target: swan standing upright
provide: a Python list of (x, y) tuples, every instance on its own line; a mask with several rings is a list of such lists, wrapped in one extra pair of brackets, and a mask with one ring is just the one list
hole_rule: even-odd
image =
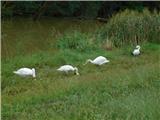
[(89, 62), (96, 65), (102, 65), (111, 61), (107, 60), (108, 59), (102, 56), (100, 56), (94, 59), (95, 60), (88, 59), (84, 65), (85, 65)]
[(138, 45), (137, 45), (135, 50), (134, 48), (134, 52), (133, 50), (132, 55), (136, 56), (139, 55), (140, 55), (140, 46)]
[(73, 72), (77, 75), (79, 75), (78, 70), (78, 68), (76, 67), (74, 67), (70, 65), (65, 65), (61, 66), (61, 67), (57, 69), (57, 71), (66, 72), (64, 73), (68, 74), (68, 72), (72, 71)]
[(34, 79), (36, 77), (35, 70), (34, 68), (30, 69), (31, 68), (20, 68), (19, 70), (12, 72), (20, 76), (24, 77), (28, 76), (32, 76)]

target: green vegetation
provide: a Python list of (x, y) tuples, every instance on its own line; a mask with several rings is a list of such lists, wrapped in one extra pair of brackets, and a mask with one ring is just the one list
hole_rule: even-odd
[[(160, 112), (159, 114), (160, 104), (160, 60), (159, 56), (160, 48), (158, 34), (158, 29), (154, 27), (159, 25), (159, 13), (154, 13), (152, 17), (148, 11), (143, 12), (144, 15), (136, 12), (134, 13), (126, 11), (123, 13), (118, 14), (110, 20), (108, 24), (107, 24), (95, 34), (93, 33), (84, 34), (77, 31), (65, 34), (56, 40), (57, 51), (43, 51), (35, 53), (31, 55), (18, 55), (11, 59), (2, 59), (2, 80), (1, 84), (2, 90), (2, 120), (43, 120), (45, 119), (50, 120), (105, 120), (115, 120), (119, 119), (128, 120), (156, 120), (160, 118)], [(23, 78), (15, 75), (11, 72), (21, 67), (36, 67), (37, 75), (36, 81), (30, 78)], [(79, 67), (80, 76), (70, 75), (66, 76), (55, 70), (62, 64), (70, 64)], [(103, 55), (109, 59), (110, 63), (100, 67), (89, 64), (85, 66), (81, 65), (89, 58), (94, 58), (100, 55)], [(138, 41), (142, 48), (142, 53), (140, 56), (136, 57), (131, 56), (130, 54), (133, 49), (132, 45), (135, 44), (134, 36), (138, 36)], [(143, 26), (140, 27), (151, 27), (149, 31), (153, 33), (153, 35), (149, 33), (146, 29), (133, 26), (138, 24)], [(142, 30), (142, 33), (137, 32), (136, 30)], [(107, 50), (103, 49), (106, 44)], [(114, 35), (110, 34), (110, 30)], [(129, 27), (130, 24), (133, 27)], [(131, 17), (134, 19), (129, 19)], [(128, 31), (123, 31), (125, 29)]]
[(156, 11), (153, 13), (149, 12), (147, 9), (140, 12), (126, 10), (117, 14), (110, 19), (106, 25), (97, 32), (96, 37), (97, 35), (97, 40), (101, 43), (103, 42), (104, 44), (109, 41), (115, 45), (116, 47), (121, 46), (125, 44), (135, 44), (133, 45), (139, 44), (143, 42), (150, 41), (148, 42), (160, 43), (160, 27), (159, 29), (160, 23), (160, 13), (157, 13)]
[[(160, 88), (159, 69), (159, 51), (160, 53), (159, 45), (153, 44), (146, 44), (142, 46), (144, 53), (138, 57), (133, 57), (129, 54), (130, 52), (128, 47), (124, 47), (127, 49), (115, 49), (112, 51), (107, 51), (104, 53), (100, 52), (99, 55), (102, 54), (107, 57), (112, 61), (100, 68), (93, 65), (89, 65), (83, 66), (82, 63), (84, 63), (86, 58), (94, 58), (99, 54), (96, 52), (89, 54), (77, 54), (68, 50), (70, 57), (65, 56), (65, 52), (62, 54), (64, 55), (63, 59), (70, 61), (79, 67), (80, 76), (76, 76), (70, 75), (66, 76), (56, 71), (57, 65), (56, 61), (60, 60), (60, 57), (54, 60), (54, 54), (43, 53), (31, 56), (22, 57), (18, 57), (5, 63), (2, 63), (2, 68), (6, 68), (2, 72), (2, 118), (7, 120), (12, 119), (20, 120), (23, 119), (53, 119), (57, 120), (61, 119), (70, 120), (85, 119), (83, 120), (94, 119), (98, 120), (105, 119), (128, 119), (132, 120), (139, 119), (147, 119), (154, 120), (160, 117), (159, 111), (160, 107), (159, 103), (160, 99), (160, 94), (159, 86)], [(23, 64), (30, 67), (36, 67), (37, 73), (37, 81), (30, 78), (22, 78), (13, 74), (12, 71), (21, 66)]]
[(96, 48), (97, 50), (96, 46), (96, 44), (95, 46), (92, 42), (91, 44), (92, 41), (87, 40), (90, 38), (85, 34), (83, 34), (77, 31), (74, 31), (71, 33), (72, 32), (64, 34), (65, 35), (56, 41), (58, 41), (57, 46), (57, 47), (61, 49), (61, 50), (68, 49), (81, 52), (87, 52), (95, 49)]
[(40, 2), (34, 1), (3, 1), (1, 2), (2, 6), (2, 18), (11, 18), (15, 16), (29, 16), (33, 18), (35, 20), (39, 19), (42, 16), (64, 17), (69, 17), (88, 18), (94, 18), (98, 17), (109, 18), (113, 14), (121, 10), (128, 9), (133, 9), (139, 11), (141, 11), (146, 7), (151, 10), (158, 9), (156, 10), (160, 10), (160, 8), (159, 1), (152, 1), (148, 2), (144, 1), (135, 1), (137, 2), (129, 1), (124, 2), (118, 1), (72, 1), (38, 1)]

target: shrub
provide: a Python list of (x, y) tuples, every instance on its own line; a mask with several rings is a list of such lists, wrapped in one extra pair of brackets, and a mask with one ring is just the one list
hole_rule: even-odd
[(64, 36), (63, 36), (59, 39), (57, 41), (57, 47), (63, 50), (64, 49), (76, 50), (77, 51), (84, 52), (91, 51), (89, 50), (94, 49), (95, 46), (89, 41), (88, 36), (84, 34), (77, 31), (75, 31), (71, 33), (65, 33)]
[(96, 35), (97, 39), (97, 42), (103, 44), (101, 43), (105, 43), (108, 39), (117, 47), (126, 44), (139, 44), (139, 43), (147, 41), (152, 42), (160, 43), (160, 13), (159, 13), (155, 11), (152, 13), (146, 9), (141, 12), (126, 10), (117, 14), (111, 18), (107, 24), (99, 30), (98, 30)]

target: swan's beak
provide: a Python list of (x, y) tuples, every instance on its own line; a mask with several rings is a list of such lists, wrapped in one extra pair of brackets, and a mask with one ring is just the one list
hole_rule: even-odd
[(75, 72), (76, 75), (81, 75), (77, 72)]

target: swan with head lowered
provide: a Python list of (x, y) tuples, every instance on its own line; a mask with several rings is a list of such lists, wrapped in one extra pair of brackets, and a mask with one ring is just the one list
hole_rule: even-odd
[(136, 56), (139, 55), (140, 55), (140, 46), (138, 44), (132, 53), (132, 55)]
[(78, 74), (79, 76), (78, 69), (77, 67), (74, 67), (70, 65), (64, 65), (62, 66), (56, 70), (62, 72), (63, 72), (67, 74), (70, 72), (74, 72), (77, 76)]
[(102, 56), (100, 56), (96, 58), (94, 60), (88, 59), (84, 65), (88, 64), (86, 63), (91, 63), (97, 65), (102, 65), (111, 61), (107, 60), (108, 59)]
[(24, 77), (28, 76), (32, 76), (34, 79), (36, 77), (35, 70), (34, 68), (30, 69), (31, 68), (20, 68), (19, 70), (12, 72), (20, 76)]

